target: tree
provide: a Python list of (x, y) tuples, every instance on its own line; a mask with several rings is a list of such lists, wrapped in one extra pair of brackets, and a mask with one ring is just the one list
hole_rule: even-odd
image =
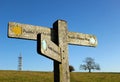
[(90, 71), (88, 72), (91, 73), (91, 70), (100, 70), (100, 68), (99, 64), (95, 63), (94, 59), (90, 57), (87, 57), (84, 62), (86, 64), (81, 64), (80, 67), (80, 69), (86, 70)]
[(69, 67), (69, 72), (75, 71), (74, 67), (71, 65)]

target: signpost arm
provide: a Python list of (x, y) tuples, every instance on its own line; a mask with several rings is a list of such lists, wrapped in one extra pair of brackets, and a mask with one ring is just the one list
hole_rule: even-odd
[[(61, 63), (59, 63), (56, 61), (54, 61), (54, 79), (55, 77), (54, 82), (70, 82), (69, 66), (68, 59), (68, 48), (67, 37), (66, 37), (68, 32), (67, 28), (67, 24), (66, 21), (60, 20), (56, 21), (53, 25), (53, 29), (54, 28), (57, 33), (58, 31), (57, 35), (58, 33), (58, 45), (61, 49), (61, 60), (62, 58)], [(57, 77), (58, 79), (59, 80), (56, 79)], [(58, 70), (59, 68), (59, 72)]]

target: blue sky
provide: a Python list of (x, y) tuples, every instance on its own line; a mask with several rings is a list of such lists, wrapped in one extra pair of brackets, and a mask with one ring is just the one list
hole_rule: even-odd
[(53, 61), (38, 54), (36, 48), (37, 44), (36, 41), (17, 39), (7, 38), (8, 22), (17, 22), (26, 24), (30, 24), (40, 26), (44, 26), (52, 28), (52, 24), (58, 19), (62, 19), (67, 21), (68, 26), (68, 30), (72, 32), (76, 32), (83, 33), (92, 34), (96, 35), (96, 36), (98, 40), (98, 45), (96, 48), (88, 47), (81, 46), (69, 45), (69, 64), (74, 66), (75, 70), (77, 71), (81, 71), (83, 70), (79, 70), (79, 65), (83, 63), (83, 60), (87, 57), (91, 57), (95, 59), (95, 62), (99, 63), (101, 68), (100, 72), (120, 72), (120, 45), (120, 37), (119, 39), (120, 33), (120, 1), (118, 0), (58, 0), (60, 1), (54, 0), (0, 0), (0, 70), (16, 70), (18, 66), (18, 57), (21, 52), (23, 59), (23, 70), (44, 71), (52, 71), (53, 69)]

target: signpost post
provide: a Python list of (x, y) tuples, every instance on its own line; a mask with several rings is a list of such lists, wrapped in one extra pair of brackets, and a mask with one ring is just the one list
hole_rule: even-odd
[(97, 40), (95, 36), (93, 35), (78, 33), (72, 32), (68, 32), (67, 26), (67, 22), (63, 20), (58, 20), (53, 24), (53, 28), (48, 28), (39, 26), (35, 26), (31, 25), (17, 23), (13, 22), (9, 22), (8, 37), (14, 38), (18, 38), (32, 40), (37, 40), (37, 49), (38, 53), (53, 60), (54, 62), (54, 82), (70, 82), (69, 66), (68, 57), (68, 44), (72, 44), (76, 45), (85, 46), (95, 47), (97, 44)]

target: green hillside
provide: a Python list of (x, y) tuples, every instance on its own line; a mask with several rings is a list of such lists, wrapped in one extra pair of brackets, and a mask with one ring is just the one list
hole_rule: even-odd
[[(27, 71), (0, 71), (0, 82), (53, 82), (53, 73), (51, 72), (43, 72)], [(74, 72), (70, 74), (71, 76), (71, 82), (120, 82), (120, 73), (84, 73)]]

